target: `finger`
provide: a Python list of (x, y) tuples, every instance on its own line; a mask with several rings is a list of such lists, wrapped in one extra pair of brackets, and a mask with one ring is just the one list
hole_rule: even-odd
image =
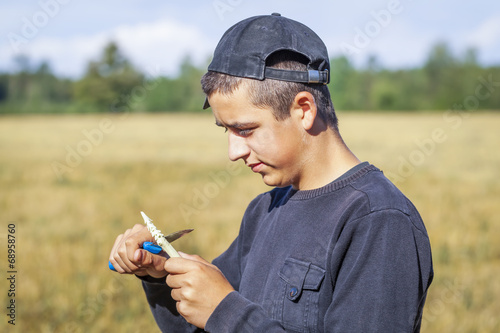
[(181, 290), (179, 289), (172, 289), (171, 291), (171, 295), (172, 299), (176, 301), (176, 302), (180, 302), (182, 300), (181, 297)]
[(117, 247), (123, 237), (123, 234), (121, 234), (117, 236), (110, 252), (109, 260), (111, 261), (112, 259), (114, 262), (114, 257), (116, 250)]
[(178, 253), (182, 256), (179, 258), (170, 258), (165, 264), (165, 270), (172, 274), (182, 274), (194, 269), (196, 269), (198, 264), (201, 264), (211, 266), (211, 264), (207, 261), (201, 257), (197, 255), (192, 255), (181, 252)]
[(166, 278), (166, 284), (171, 288), (175, 288), (173, 289), (179, 288), (182, 286), (176, 281), (180, 281), (180, 280), (176, 274), (173, 274), (169, 272), (169, 276), (168, 274)]
[(142, 225), (136, 225), (132, 230), (133, 233), (125, 240), (124, 239), (125, 247), (127, 250), (127, 257), (133, 265), (138, 264), (134, 260), (134, 256), (137, 249), (142, 248), (143, 243), (148, 241), (149, 242), (154, 241), (154, 239), (146, 227)]
[(136, 224), (132, 227), (131, 232), (134, 233), (135, 233), (145, 228), (146, 228), (146, 226), (141, 224)]
[(166, 275), (166, 271), (164, 269), (164, 265), (167, 259), (167, 258), (161, 255), (157, 255), (150, 252), (142, 249), (137, 249), (134, 254), (134, 262), (139, 266), (146, 269), (151, 268), (159, 273), (163, 273), (163, 275)]
[[(181, 289), (188, 287), (188, 288), (191, 287), (192, 283), (191, 279), (189, 278), (188, 274), (173, 274), (171, 273), (166, 276), (166, 284), (173, 290), (180, 290), (176, 293), (179, 293)], [(179, 300), (181, 299), (177, 299), (175, 300)]]
[(136, 224), (132, 229), (128, 229), (123, 235), (121, 239), (118, 243), (114, 254), (114, 258), (122, 270), (115, 266), (118, 272), (123, 273), (134, 273), (139, 270), (139, 266), (136, 265), (133, 261), (134, 254), (136, 250), (140, 248), (143, 242), (152, 240), (152, 237), (146, 227), (139, 224)]
[(124, 234), (120, 234), (116, 238), (110, 253), (109, 260), (109, 261), (112, 265), (114, 269), (115, 270), (121, 273), (125, 272), (119, 263), (116, 259), (117, 253), (117, 249), (123, 238)]
[(170, 258), (165, 262), (164, 267), (165, 271), (166, 271), (170, 274), (183, 274), (188, 272), (192, 270), (197, 262), (188, 259), (177, 257), (173, 257), (175, 258)]
[(210, 265), (206, 265), (205, 263), (181, 258), (169, 258), (165, 263), (165, 270), (169, 275), (167, 276), (166, 283), (172, 288), (177, 288), (190, 287), (194, 285), (198, 279), (206, 273), (210, 269)]
[(208, 264), (210, 263), (198, 255), (194, 255), (188, 254), (182, 252), (178, 252), (181, 256), (182, 258), (198, 262), (206, 264)]
[(126, 230), (125, 234), (124, 232), (124, 237), (122, 241), (125, 241), (130, 239), (134, 239), (137, 243), (139, 245), (146, 241), (154, 241), (154, 239), (150, 233), (145, 225), (137, 224), (136, 224), (130, 229)]
[[(134, 246), (133, 252), (135, 249), (140, 247), (138, 244), (132, 245), (136, 242), (130, 242), (130, 238), (132, 234), (132, 229), (125, 230), (125, 232), (117, 247), (116, 252), (114, 257), (116, 261), (125, 273), (132, 273), (139, 268), (133, 263), (128, 255), (129, 251), (129, 247)], [(118, 272), (121, 271), (117, 268)]]

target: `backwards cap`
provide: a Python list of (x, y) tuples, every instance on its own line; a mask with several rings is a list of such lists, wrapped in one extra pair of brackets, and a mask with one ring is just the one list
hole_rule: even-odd
[[(330, 67), (328, 53), (325, 45), (315, 32), (301, 23), (284, 17), (277, 13), (271, 15), (257, 16), (246, 19), (234, 25), (225, 32), (215, 49), (213, 59), (207, 70), (239, 77), (262, 80), (267, 78), (271, 79), (309, 84), (329, 84), (329, 73)], [(266, 67), (266, 59), (275, 52), (284, 50), (299, 53), (308, 59), (307, 71), (298, 71), (272, 68)], [(204, 109), (209, 107), (208, 101), (205, 101)]]

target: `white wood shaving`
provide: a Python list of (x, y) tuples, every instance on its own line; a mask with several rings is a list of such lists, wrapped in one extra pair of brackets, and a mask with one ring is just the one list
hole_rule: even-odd
[(147, 227), (147, 228), (155, 240), (157, 244), (158, 245), (171, 257), (181, 257), (178, 253), (173, 247), (165, 238), (161, 231), (158, 229), (156, 227), (152, 222), (152, 221), (145, 213), (141, 211), (141, 214)]

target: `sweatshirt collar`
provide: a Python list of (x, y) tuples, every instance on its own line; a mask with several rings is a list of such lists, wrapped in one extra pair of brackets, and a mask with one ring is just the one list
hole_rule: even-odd
[(380, 171), (379, 169), (372, 165), (367, 162), (363, 162), (358, 164), (330, 183), (320, 188), (309, 190), (295, 190), (290, 187), (289, 195), (291, 200), (301, 200), (313, 198), (327, 193), (332, 192), (344, 187), (365, 175), (369, 172), (374, 171)]

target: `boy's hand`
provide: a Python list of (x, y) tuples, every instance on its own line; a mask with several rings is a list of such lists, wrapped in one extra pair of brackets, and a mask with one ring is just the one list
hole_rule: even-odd
[(167, 273), (164, 268), (166, 260), (164, 253), (156, 255), (149, 252), (141, 248), (144, 241), (155, 241), (145, 225), (137, 224), (131, 229), (126, 230), (124, 234), (118, 236), (111, 251), (109, 260), (117, 271), (122, 274), (135, 274), (139, 276), (151, 276), (157, 278), (165, 277)]
[(180, 252), (181, 258), (171, 258), (165, 262), (165, 269), (169, 274), (166, 279), (167, 284), (172, 288), (171, 296), (176, 302), (177, 311), (190, 323), (198, 327), (203, 329), (212, 313), (218, 305), (228, 294), (234, 290), (230, 284), (219, 269), (202, 258), (196, 255), (188, 255)]

